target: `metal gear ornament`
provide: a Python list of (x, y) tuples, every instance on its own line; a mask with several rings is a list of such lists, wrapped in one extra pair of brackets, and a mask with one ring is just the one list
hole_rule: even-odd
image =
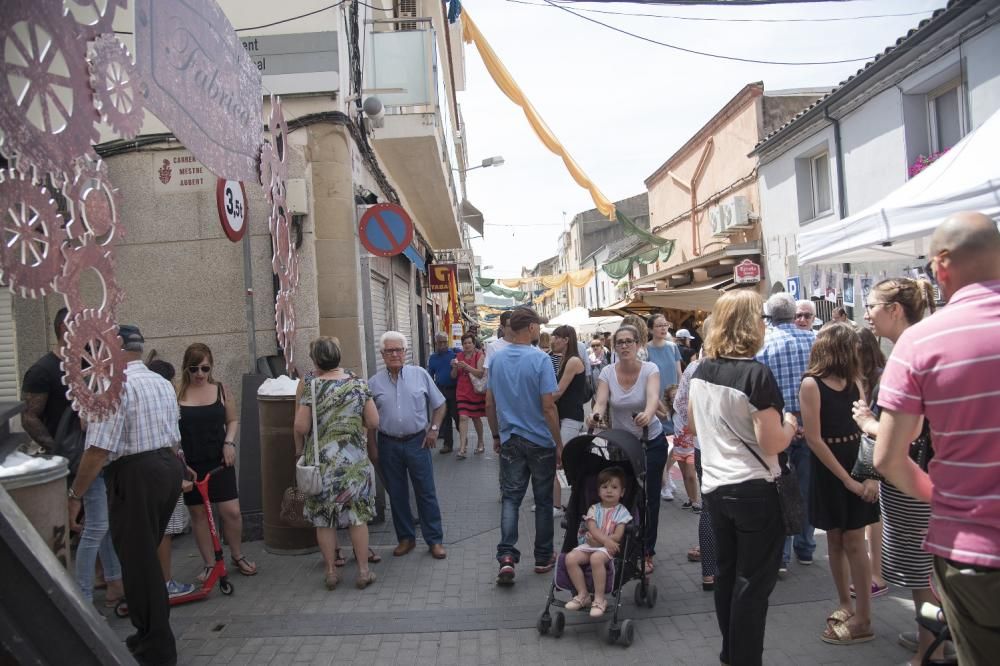
[(139, 76), (127, 47), (112, 35), (101, 35), (88, 47), (88, 57), (91, 85), (94, 91), (94, 102), (103, 122), (110, 126), (121, 139), (132, 139), (138, 134), (142, 126), (144, 115), (141, 99)]
[(82, 241), (88, 236), (93, 236), (102, 245), (109, 245), (116, 236), (120, 237), (125, 230), (118, 225), (118, 189), (112, 185), (105, 163), (101, 160), (81, 159), (78, 163), (73, 181), (62, 190), (72, 211), (71, 219), (66, 228), (69, 239), (75, 241)]
[(2, 170), (0, 174), (0, 266), (4, 278), (13, 292), (25, 297), (37, 298), (51, 292), (55, 278), (61, 274), (63, 257), (60, 251), (66, 238), (63, 218), (47, 188), (34, 184), (24, 175), (12, 170)]
[(109, 313), (101, 313), (94, 310), (86, 310), (67, 320), (67, 332), (60, 352), (61, 362), (68, 398), (84, 420), (97, 421), (105, 419), (113, 413), (119, 405), (124, 384), (127, 359), (122, 350), (117, 325), (113, 322)]
[(96, 124), (100, 117), (93, 104), (86, 61), (84, 57), (85, 44), (74, 31), (75, 23), (65, 20), (61, 4), (50, 1), (20, 0), (4, 3), (4, 18), (0, 25), (0, 127), (3, 133), (0, 152), (14, 162), (18, 171), (39, 181), (48, 173), (57, 186), (63, 185), (72, 174), (75, 158), (86, 155), (96, 158), (92, 145), (100, 139)]
[(93, 270), (99, 278), (103, 292), (101, 304), (96, 311), (115, 317), (118, 308), (124, 300), (124, 295), (115, 277), (112, 248), (101, 246), (91, 239), (83, 245), (74, 247), (67, 244), (63, 249), (65, 263), (62, 274), (55, 281), (55, 290), (63, 296), (71, 317), (87, 309), (81, 290), (82, 282), (87, 270)]
[(271, 134), (271, 142), (263, 144), (261, 151), (260, 170), (261, 185), (266, 188), (266, 195), (269, 202), (274, 203), (274, 197), (277, 193), (276, 187), (280, 186), (280, 190), (284, 193), (284, 182), (287, 178), (288, 172), (287, 145), (288, 126), (284, 116), (281, 98), (277, 96), (272, 96), (268, 127)]
[(294, 345), (296, 334), (296, 325), (294, 305), (294, 292), (280, 290), (276, 296), (275, 305), (275, 320), (278, 346), (282, 349), (286, 363), (286, 367), (290, 368), (294, 367)]
[(76, 32), (88, 39), (93, 39), (99, 35), (113, 32), (113, 21), (118, 10), (126, 10), (128, 6), (128, 0), (63, 0), (63, 9), (64, 15), (70, 17), (76, 24)]

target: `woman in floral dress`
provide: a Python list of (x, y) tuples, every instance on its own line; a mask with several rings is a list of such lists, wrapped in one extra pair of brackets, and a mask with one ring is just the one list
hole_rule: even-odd
[[(377, 428), (379, 418), (367, 384), (340, 368), (341, 352), (335, 340), (321, 336), (310, 344), (310, 355), (316, 367), (315, 378), (306, 382), (296, 411), (294, 427), (296, 456), (304, 455), (306, 464), (314, 464), (314, 447), (318, 440), (322, 490), (318, 495), (306, 498), (303, 514), (316, 528), (317, 538), (325, 564), (325, 582), (328, 589), (334, 589), (339, 581), (336, 565), (337, 539), (336, 528), (348, 528), (358, 565), (357, 588), (362, 589), (375, 581), (375, 574), (369, 568), (369, 537), (367, 524), (375, 515), (375, 474), (366, 434), (367, 428)], [(313, 408), (316, 409), (317, 434), (312, 436)]]

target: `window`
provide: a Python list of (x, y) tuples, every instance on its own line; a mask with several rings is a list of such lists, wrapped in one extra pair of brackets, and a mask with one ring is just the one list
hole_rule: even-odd
[(831, 211), (829, 157), (827, 153), (823, 153), (810, 158), (810, 176), (813, 218)]
[(965, 134), (964, 107), (961, 82), (954, 80), (927, 94), (930, 146), (933, 153), (948, 149), (958, 143)]
[(804, 224), (833, 212), (833, 203), (831, 185), (831, 169), (828, 145), (824, 142), (808, 150), (794, 160), (796, 191), (800, 224)]

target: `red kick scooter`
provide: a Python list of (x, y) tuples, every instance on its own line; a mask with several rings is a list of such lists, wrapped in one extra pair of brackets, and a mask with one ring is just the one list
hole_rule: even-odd
[[(188, 594), (170, 597), (169, 602), (171, 606), (202, 600), (208, 597), (216, 582), (218, 581), (220, 592), (225, 595), (231, 595), (234, 591), (233, 584), (229, 582), (223, 555), (222, 545), (217, 531), (208, 492), (208, 486), (211, 476), (224, 470), (224, 466), (219, 466), (209, 472), (199, 481), (195, 481), (194, 485), (200, 494), (206, 509), (207, 520), (213, 544), (215, 561), (208, 575), (201, 585)], [(117, 617), (124, 618), (128, 616), (127, 599), (122, 599), (115, 607), (115, 613)]]

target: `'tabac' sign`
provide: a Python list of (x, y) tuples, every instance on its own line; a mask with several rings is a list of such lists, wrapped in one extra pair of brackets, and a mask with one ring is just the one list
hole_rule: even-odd
[(359, 233), (360, 239), (365, 248), (374, 255), (386, 257), (393, 256), (403, 253), (410, 244), (413, 237), (413, 224), (410, 217), (403, 208), (397, 205), (385, 203), (372, 206), (364, 213), (359, 224)]
[(430, 268), (428, 284), (431, 292), (437, 292), (446, 293), (450, 292), (451, 276), (455, 273), (457, 268), (456, 264), (433, 264)]

